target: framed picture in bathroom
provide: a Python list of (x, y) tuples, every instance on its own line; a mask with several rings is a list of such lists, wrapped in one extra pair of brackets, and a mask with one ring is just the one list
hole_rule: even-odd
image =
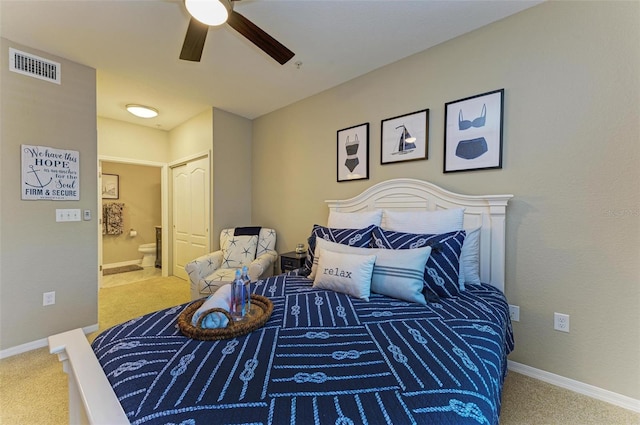
[(119, 175), (111, 174), (102, 174), (102, 186), (101, 191), (102, 195), (102, 199), (119, 199)]

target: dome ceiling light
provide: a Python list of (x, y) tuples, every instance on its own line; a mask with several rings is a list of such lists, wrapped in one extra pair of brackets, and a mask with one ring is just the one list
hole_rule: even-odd
[(142, 118), (153, 118), (158, 116), (158, 110), (154, 108), (142, 105), (136, 104), (127, 104), (126, 107), (127, 111), (136, 116)]

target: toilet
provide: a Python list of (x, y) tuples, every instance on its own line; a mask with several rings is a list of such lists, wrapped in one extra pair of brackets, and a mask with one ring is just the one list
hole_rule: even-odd
[(139, 246), (138, 251), (144, 255), (141, 262), (141, 267), (154, 267), (156, 258), (156, 243), (146, 243), (148, 244), (143, 244)]

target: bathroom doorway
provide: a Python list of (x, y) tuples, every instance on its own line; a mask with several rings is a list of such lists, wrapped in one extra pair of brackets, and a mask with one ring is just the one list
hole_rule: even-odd
[[(144, 161), (101, 157), (99, 161), (99, 194), (97, 214), (98, 223), (99, 287), (114, 284), (114, 276), (103, 277), (104, 269), (143, 267), (142, 271), (136, 271), (133, 273), (169, 276), (168, 261), (166, 257), (168, 238), (163, 236), (166, 232), (168, 219), (167, 205), (167, 164)], [(111, 184), (110, 188), (103, 188), (103, 181)], [(148, 246), (156, 247), (156, 240), (158, 249), (150, 250)], [(105, 190), (109, 191), (105, 196), (101, 195)], [(105, 221), (105, 213), (110, 219)], [(103, 175), (109, 178), (103, 180)], [(159, 255), (156, 261), (156, 251)], [(154, 258), (148, 259), (151, 254)]]

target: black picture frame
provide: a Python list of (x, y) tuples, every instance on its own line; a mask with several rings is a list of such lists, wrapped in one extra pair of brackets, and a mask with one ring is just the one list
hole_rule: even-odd
[(369, 123), (365, 123), (342, 129), (337, 131), (337, 182), (341, 182), (357, 180), (365, 180), (369, 179)]
[(101, 193), (102, 199), (119, 199), (119, 175), (111, 174), (105, 174), (103, 173), (101, 178), (102, 180), (102, 184)]
[(447, 173), (478, 170), (497, 169), (502, 169), (503, 131), (504, 103), (504, 89), (500, 89), (445, 103), (444, 144), (444, 155), (443, 172)]
[(381, 165), (399, 162), (419, 160), (428, 160), (429, 131), (429, 108), (418, 111), (386, 119), (381, 121)]

